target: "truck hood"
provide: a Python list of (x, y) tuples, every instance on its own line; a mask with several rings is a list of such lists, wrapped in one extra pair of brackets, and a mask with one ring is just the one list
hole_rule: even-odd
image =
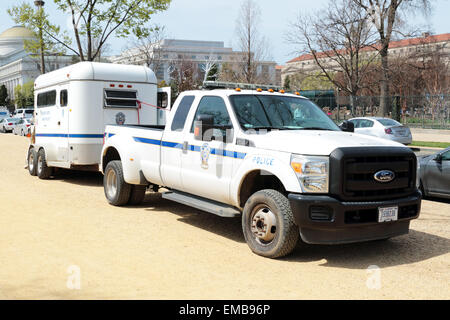
[(253, 134), (245, 136), (247, 139), (253, 141), (256, 147), (268, 150), (280, 151), (306, 155), (330, 155), (333, 150), (340, 147), (384, 146), (401, 147), (405, 148), (405, 146), (397, 142), (366, 135), (337, 131), (303, 131), (299, 130), (293, 131), (285, 130), (287, 131), (271, 131), (264, 134)]

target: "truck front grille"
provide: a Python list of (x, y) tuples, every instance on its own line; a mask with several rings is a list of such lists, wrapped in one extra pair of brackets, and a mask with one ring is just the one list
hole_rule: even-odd
[[(382, 147), (375, 147), (371, 148), (343, 148), (337, 149), (331, 154), (330, 163), (331, 182), (330, 187), (331, 192), (343, 200), (348, 201), (369, 201), (393, 199), (403, 197), (412, 194), (415, 190), (416, 168), (416, 157), (414, 153), (408, 149), (395, 147), (390, 148)], [(389, 170), (395, 173), (395, 178), (393, 181), (384, 183), (376, 181), (374, 177), (376, 173), (382, 170)]]

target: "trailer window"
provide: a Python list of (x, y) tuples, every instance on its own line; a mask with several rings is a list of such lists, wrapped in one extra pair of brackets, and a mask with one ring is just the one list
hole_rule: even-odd
[(45, 92), (43, 93), (39, 93), (37, 96), (37, 106), (40, 108), (44, 107), (53, 106), (56, 104), (56, 90), (52, 90), (52, 91)]
[(62, 107), (66, 107), (68, 102), (68, 94), (67, 90), (61, 90), (60, 93), (60, 106)]
[(108, 108), (137, 108), (137, 91), (115, 90), (105, 90), (104, 99), (104, 106)]

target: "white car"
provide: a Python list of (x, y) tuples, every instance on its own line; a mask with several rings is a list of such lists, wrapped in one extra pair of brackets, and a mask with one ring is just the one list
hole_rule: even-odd
[(394, 120), (389, 118), (373, 117), (359, 117), (350, 119), (349, 121), (354, 124), (354, 131), (355, 133), (373, 136), (391, 140), (407, 145), (412, 143), (412, 136), (411, 132), (409, 128)]
[(20, 119), (16, 118), (5, 118), (1, 120), (0, 121), (0, 132), (4, 133), (9, 132), (13, 132), (13, 130), (15, 126)]
[(16, 118), (32, 118), (34, 113), (34, 109), (28, 108), (30, 109), (17, 109), (14, 113), (13, 117)]
[(31, 119), (29, 119), (23, 118), (25, 119), (20, 119), (16, 124), (13, 129), (13, 133), (16, 135), (26, 136), (30, 131), (32, 123), (31, 124)]

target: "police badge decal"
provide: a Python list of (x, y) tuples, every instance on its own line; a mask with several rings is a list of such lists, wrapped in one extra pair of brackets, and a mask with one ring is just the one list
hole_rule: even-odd
[(204, 169), (208, 169), (208, 161), (211, 149), (210, 148), (208, 143), (206, 143), (201, 146), (200, 154), (201, 158), (201, 167)]
[(115, 119), (117, 124), (119, 125), (123, 125), (125, 123), (126, 117), (125, 119), (125, 114), (121, 112), (120, 112), (116, 114)]

